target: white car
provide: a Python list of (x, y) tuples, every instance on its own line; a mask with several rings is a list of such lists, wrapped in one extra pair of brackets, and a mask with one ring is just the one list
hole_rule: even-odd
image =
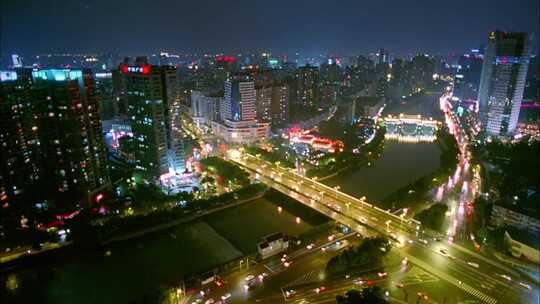
[(231, 298), (231, 293), (227, 293), (225, 294), (221, 297), (222, 301), (226, 301), (227, 299)]
[(530, 285), (523, 282), (519, 282), (519, 285), (529, 290), (530, 290), (532, 289)]
[(248, 282), (252, 281), (255, 277), (255, 276), (251, 274), (249, 275), (245, 278), (245, 281)]
[(499, 276), (507, 280), (508, 281), (512, 281), (511, 277), (507, 275), (503, 274), (498, 274)]
[(479, 264), (472, 262), (467, 262), (468, 265), (475, 268), (479, 268)]
[(215, 303), (214, 299), (211, 298), (207, 300), (206, 299), (205, 304), (214, 304)]

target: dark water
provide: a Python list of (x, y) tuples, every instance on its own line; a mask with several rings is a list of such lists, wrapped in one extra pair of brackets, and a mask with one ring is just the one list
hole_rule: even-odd
[[(62, 304), (66, 303), (89, 304), (97, 303), (126, 304), (136, 300), (139, 304), (145, 296), (150, 297), (159, 286), (178, 286), (185, 274), (204, 272), (243, 255), (242, 251), (253, 250), (263, 236), (279, 231), (289, 235), (297, 235), (310, 229), (310, 225), (303, 222), (296, 225), (294, 216), (285, 209), (278, 216), (276, 205), (265, 199), (259, 199), (245, 205), (220, 212), (202, 220), (186, 224), (173, 229), (116, 244), (110, 247), (90, 252), (78, 252), (67, 254), (65, 260), (48, 261), (42, 265), (10, 272), (4, 271), (0, 274), (0, 303), (19, 303)], [(103, 254), (108, 250), (112, 251), (110, 257)], [(271, 213), (276, 213), (275, 217), (267, 217)]]
[[(323, 181), (332, 186), (339, 185), (342, 191), (357, 197), (366, 196), (368, 200), (385, 209), (401, 206), (388, 206), (381, 203), (382, 200), (393, 192), (423, 176), (431, 173), (439, 167), (440, 159), (440, 151), (437, 143), (406, 143), (386, 141), (385, 146), (380, 158), (369, 166)], [(439, 108), (439, 95), (416, 95), (403, 100), (397, 100), (387, 106), (383, 115), (398, 115), (402, 113), (412, 115), (420, 114), (424, 117), (431, 117), (437, 120), (442, 120), (442, 114)]]
[(380, 158), (369, 167), (361, 168), (353, 172), (351, 172), (328, 179), (323, 182), (332, 186), (339, 185), (342, 191), (357, 197), (366, 196), (368, 201), (375, 202), (382, 208), (392, 208), (392, 206), (385, 206), (380, 203), (383, 199), (398, 189), (408, 184), (425, 175), (429, 174), (434, 171), (439, 167), (439, 161), (440, 151), (437, 143), (400, 143), (387, 141)]

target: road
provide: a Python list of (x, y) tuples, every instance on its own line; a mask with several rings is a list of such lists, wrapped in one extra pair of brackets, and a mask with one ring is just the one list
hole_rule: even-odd
[[(434, 235), (419, 230), (417, 222), (411, 220), (404, 214), (397, 216), (380, 209), (360, 199), (353, 198), (339, 191), (297, 174), (293, 171), (265, 161), (251, 155), (232, 153), (230, 159), (243, 167), (252, 171), (259, 180), (296, 199), (308, 206), (362, 233), (369, 229), (373, 232), (391, 236), (394, 240), (399, 253), (409, 258), (411, 262), (440, 279), (466, 292), (482, 302), (491, 304), (500, 303), (536, 303), (538, 298), (538, 290), (533, 284), (504, 266), (493, 261), (487, 262), (476, 253), (449, 243), (441, 245), (433, 240)], [(478, 264), (478, 268), (469, 265), (468, 262)], [(521, 287), (520, 282), (532, 288)], [(441, 246), (445, 246), (445, 253), (441, 252)]]

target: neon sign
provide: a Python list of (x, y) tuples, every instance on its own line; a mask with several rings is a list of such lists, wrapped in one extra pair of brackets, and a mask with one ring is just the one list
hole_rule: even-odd
[(150, 65), (145, 64), (145, 65), (138, 66), (134, 66), (122, 65), (120, 68), (121, 72), (125, 74), (131, 73), (138, 74), (149, 74), (151, 69)]
[(17, 73), (14, 71), (0, 71), (0, 82), (9, 81), (13, 81), (17, 80)]

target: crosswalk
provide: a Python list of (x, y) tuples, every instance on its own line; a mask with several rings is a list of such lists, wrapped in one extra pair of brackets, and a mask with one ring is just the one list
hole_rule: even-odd
[(406, 255), (410, 261), (423, 269), (432, 273), (442, 279), (465, 291), (470, 294), (482, 301), (489, 304), (496, 304), (498, 300), (472, 287), (465, 283), (458, 280), (452, 276), (442, 271), (440, 271), (430, 265), (415, 257), (411, 255), (407, 254)]
[(461, 289), (462, 289), (479, 299), (484, 302), (490, 304), (495, 304), (498, 302), (495, 299), (472, 287), (465, 283), (460, 284), (462, 285)]
[(405, 278), (401, 280), (401, 283), (406, 286), (421, 284), (440, 281), (439, 280), (439, 279), (432, 275), (424, 272), (419, 274), (411, 275), (406, 276)]
[(295, 279), (287, 284), (289, 286), (295, 286), (314, 282), (319, 280), (319, 272), (317, 271), (311, 271), (306, 273)]

